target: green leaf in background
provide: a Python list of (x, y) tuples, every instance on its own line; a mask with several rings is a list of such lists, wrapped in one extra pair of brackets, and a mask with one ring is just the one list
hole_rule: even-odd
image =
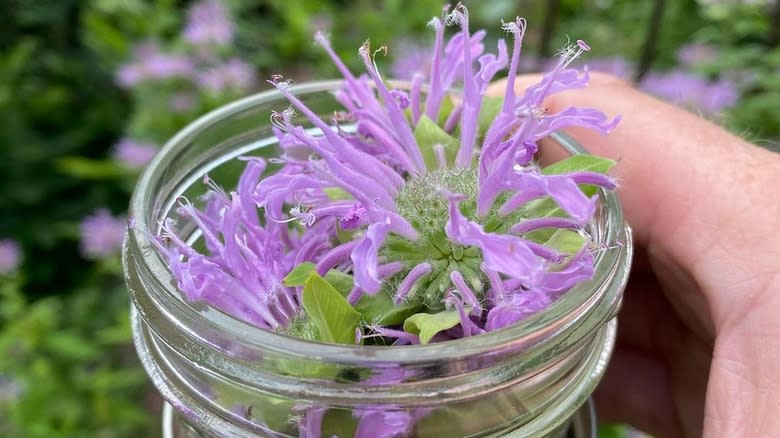
[(503, 97), (489, 96), (483, 97), (482, 106), (478, 118), (478, 128), (480, 133), (484, 135), (484, 134), (489, 128), (496, 116), (500, 111), (504, 101)]
[(454, 327), (460, 323), (460, 317), (457, 310), (448, 310), (433, 314), (425, 313), (418, 313), (411, 316), (404, 321), (403, 327), (404, 331), (414, 334), (419, 336), (421, 344), (427, 344), (433, 336), (440, 332)]
[[(444, 126), (449, 116), (452, 112), (454, 110), (455, 104), (452, 96), (448, 95), (442, 100), (439, 113), (437, 119), (436, 124), (439, 126)], [(459, 129), (459, 127), (455, 130)]]
[(345, 344), (353, 344), (356, 330), (361, 319), (361, 315), (347, 302), (343, 295), (327, 281), (315, 272), (312, 272), (303, 287), (302, 301), (303, 307), (311, 321), (318, 329), (320, 341)]
[(94, 160), (86, 158), (73, 156), (59, 158), (56, 163), (57, 169), (63, 173), (77, 178), (98, 180), (107, 179), (116, 179), (133, 172), (132, 170), (111, 161)]
[(625, 438), (629, 437), (629, 428), (625, 426), (617, 424), (599, 424), (598, 429), (598, 438)]
[(427, 168), (432, 169), (438, 168), (438, 164), (434, 150), (434, 146), (438, 144), (444, 146), (445, 155), (449, 164), (454, 161), (459, 145), (459, 140), (450, 135), (425, 115), (422, 115), (415, 129), (414, 134), (415, 139), (420, 150)]

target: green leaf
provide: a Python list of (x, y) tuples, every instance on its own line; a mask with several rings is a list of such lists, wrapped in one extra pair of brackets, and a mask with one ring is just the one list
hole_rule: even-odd
[(447, 95), (442, 99), (436, 123), (440, 126), (444, 125), (455, 107), (455, 104), (451, 95)]
[(308, 316), (317, 328), (319, 335), (318, 340), (325, 342), (348, 344), (354, 344), (355, 331), (361, 319), (361, 315), (348, 303), (342, 294), (327, 281), (316, 273), (312, 272), (304, 285), (302, 297), (302, 304)]
[(504, 101), (503, 97), (491, 96), (484, 96), (478, 118), (478, 128), (480, 133), (484, 134), (489, 128), (496, 116), (500, 111)]
[(453, 162), (457, 153), (459, 142), (455, 137), (451, 136), (425, 115), (422, 115), (414, 131), (414, 137), (421, 152), (425, 163), (428, 169), (437, 169), (438, 165), (433, 147), (435, 145), (440, 144), (444, 147), (445, 153), (448, 163)]
[(360, 299), (355, 305), (355, 309), (362, 314), (363, 320), (369, 323), (384, 325), (399, 325), (407, 318), (420, 310), (422, 306), (415, 304), (408, 303), (396, 304), (393, 302), (391, 294), (381, 291), (373, 296), (365, 294)]
[(85, 339), (77, 334), (67, 331), (56, 331), (46, 335), (44, 340), (47, 351), (59, 358), (66, 360), (86, 361), (97, 357), (101, 352), (99, 348), (96, 344)]
[(346, 297), (352, 289), (354, 285), (354, 280), (353, 276), (334, 269), (332, 269), (325, 275), (325, 280), (335, 288), (342, 296)]
[[(315, 264), (311, 262), (303, 262), (291, 270), (283, 280), (283, 284), (288, 287), (304, 286), (304, 285), (316, 268)], [(345, 296), (350, 292), (354, 284), (354, 280), (352, 276), (337, 270), (331, 269), (326, 275), (324, 279), (342, 295)]]
[(59, 159), (56, 163), (57, 169), (64, 173), (77, 178), (84, 179), (100, 180), (117, 178), (134, 172), (130, 169), (115, 163), (116, 162), (96, 160), (81, 157), (71, 156), (67, 156)]
[(452, 328), (460, 323), (460, 317), (457, 310), (447, 310), (435, 314), (423, 313), (418, 313), (411, 316), (404, 321), (403, 327), (404, 331), (414, 334), (419, 336), (421, 344), (427, 344), (433, 336), (442, 331)]
[(303, 286), (314, 270), (315, 268), (315, 264), (311, 262), (303, 262), (293, 268), (285, 277), (282, 281), (284, 285), (288, 287)]
[(586, 243), (588, 239), (576, 231), (563, 229), (556, 229), (551, 236), (545, 243), (544, 241), (545, 246), (552, 248), (563, 253), (572, 255), (578, 252)]
[(629, 431), (629, 427), (617, 424), (599, 424), (598, 429), (598, 438), (625, 438), (630, 436)]
[[(353, 308), (360, 313), (362, 321), (384, 325), (395, 325), (400, 324), (409, 316), (420, 310), (420, 306), (408, 303), (396, 305), (389, 293), (382, 291), (375, 295), (363, 295)], [(303, 286), (309, 277), (314, 272), (315, 266), (312, 262), (304, 262), (295, 267), (283, 280), (284, 285), (290, 287)], [(347, 296), (354, 286), (354, 276), (332, 269), (327, 274), (324, 279), (343, 296)]]

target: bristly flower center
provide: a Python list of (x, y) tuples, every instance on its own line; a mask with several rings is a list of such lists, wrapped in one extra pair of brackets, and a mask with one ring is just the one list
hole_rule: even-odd
[(407, 276), (412, 266), (417, 263), (428, 262), (431, 267), (430, 273), (420, 277), (403, 298), (408, 302), (422, 304), (431, 309), (443, 309), (446, 294), (452, 287), (451, 275), (453, 271), (460, 272), (466, 282), (474, 291), (479, 299), (483, 299), (484, 285), (487, 281), (480, 268), (483, 259), (480, 251), (477, 247), (460, 245), (449, 240), (444, 232), (449, 216), (449, 204), (444, 194), (448, 192), (465, 194), (467, 198), (459, 206), (464, 217), (482, 224), (495, 221), (489, 219), (492, 215), (482, 218), (477, 217), (475, 200), (479, 189), (477, 170), (473, 168), (456, 168), (432, 170), (408, 180), (395, 199), (400, 215), (410, 223), (419, 233), (419, 240), (412, 242), (402, 238), (389, 237), (385, 255), (389, 260), (409, 263), (409, 269), (402, 270), (396, 277), (396, 281), (388, 281), (386, 286), (389, 293), (395, 294), (399, 281)]

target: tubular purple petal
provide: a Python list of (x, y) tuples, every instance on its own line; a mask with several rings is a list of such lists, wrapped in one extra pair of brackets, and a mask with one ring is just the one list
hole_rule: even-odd
[(356, 241), (351, 241), (338, 246), (323, 254), (317, 263), (316, 268), (317, 273), (321, 276), (325, 276), (328, 271), (332, 269), (345, 260), (349, 258), (354, 248), (359, 243)]
[[(460, 123), (461, 131), (460, 146), (456, 158), (456, 164), (461, 167), (466, 168), (470, 167), (473, 157), (475, 146), (477, 133), (476, 128), (477, 127), (481, 98), (478, 91), (473, 71), (470, 45), (464, 45), (463, 52), (463, 103), (462, 101), (463, 108)], [(469, 30), (469, 21), (467, 9), (460, 4), (458, 4), (452, 14), (457, 20), (461, 27), (463, 37), (465, 41), (470, 41)]]
[(430, 263), (424, 262), (413, 267), (399, 285), (393, 299), (395, 303), (399, 303), (403, 301), (412, 289), (415, 283), (421, 278), (427, 275), (432, 271), (432, 267)]
[(466, 311), (465, 307), (464, 298), (451, 291), (444, 300), (446, 304), (455, 308), (459, 314), (460, 322), (460, 326), (462, 330), (462, 337), (474, 336), (483, 333), (485, 331), (474, 322)]
[(479, 301), (479, 300), (471, 289), (466, 283), (462, 274), (458, 271), (453, 270), (450, 274), (450, 279), (459, 292), (464, 303), (472, 307), (472, 312), (476, 314), (481, 314), (482, 310), (482, 306)]
[(536, 290), (529, 290), (515, 293), (505, 299), (498, 302), (488, 313), (485, 328), (488, 331), (494, 331), (516, 323), (526, 318), (547, 308), (551, 302), (550, 298), (543, 292)]
[(543, 289), (553, 298), (556, 298), (577, 284), (592, 278), (594, 272), (593, 263), (593, 255), (589, 249), (585, 247), (572, 257), (563, 269), (559, 270), (554, 270), (546, 272), (540, 284)]
[(370, 325), (366, 328), (383, 337), (389, 338), (393, 338), (397, 339), (399, 345), (402, 344), (409, 344), (416, 345), (421, 343), (418, 336), (401, 330), (397, 330), (377, 325)]
[(544, 270), (544, 266), (541, 261), (524, 240), (514, 236), (491, 233), (485, 233), (479, 225), (464, 218), (457, 207), (461, 195), (448, 195), (450, 216), (445, 228), (447, 236), (454, 242), (470, 246), (477, 246), (483, 251), (484, 265), (487, 269), (495, 270), (513, 278), (517, 278), (530, 284), (535, 284)]
[(355, 267), (355, 286), (360, 288), (367, 293), (374, 296), (381, 289), (381, 279), (378, 272), (378, 252), (384, 241), (390, 229), (388, 222), (378, 222), (369, 225), (362, 240), (356, 245), (351, 254), (351, 259)]
[[(434, 17), (429, 23), (435, 30), (435, 40), (433, 52), (433, 58), (431, 66), (430, 81), (429, 90), (426, 98), (425, 109), (426, 115), (432, 120), (437, 120), (442, 96), (443, 92), (441, 84), (441, 60), (444, 35), (444, 26), (440, 19)], [(445, 7), (445, 16), (447, 10)]]
[(414, 165), (414, 168), (410, 171), (415, 174), (424, 172), (425, 167), (420, 150), (417, 146), (413, 133), (409, 125), (406, 121), (403, 111), (397, 104), (391, 93), (387, 88), (380, 76), (370, 55), (368, 46), (364, 45), (359, 52), (366, 68), (385, 104), (384, 109), (395, 129), (395, 133), (401, 137), (399, 139), (402, 146)]
[(357, 410), (356, 415), (359, 419), (355, 434), (355, 438), (392, 438), (404, 436), (408, 436), (414, 423), (414, 419), (411, 413), (403, 410), (394, 411), (383, 408), (381, 409), (366, 409)]
[(531, 170), (527, 171), (516, 171), (511, 174), (511, 178), (508, 182), (508, 187), (519, 192), (504, 203), (499, 210), (500, 215), (507, 215), (531, 200), (546, 196), (550, 196), (559, 206), (563, 210), (574, 219), (584, 223), (590, 220), (595, 211), (598, 196), (586, 197), (573, 180), (565, 175), (543, 175), (537, 171)]
[(515, 78), (518, 74), (520, 53), (522, 49), (522, 44), (526, 28), (526, 22), (524, 18), (516, 17), (515, 21), (511, 23), (503, 23), (501, 28), (513, 34), (513, 47), (509, 70), (507, 76), (507, 82), (505, 90), (504, 101), (502, 107), (502, 113), (510, 113), (514, 107), (515, 101), (515, 93), (514, 88)]

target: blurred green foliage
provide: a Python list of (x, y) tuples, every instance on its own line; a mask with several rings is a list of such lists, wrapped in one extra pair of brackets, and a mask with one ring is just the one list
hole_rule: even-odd
[[(112, 147), (123, 137), (161, 144), (198, 115), (250, 92), (266, 88), (263, 80), (278, 72), (298, 81), (336, 76), (336, 70), (310, 38), (319, 28), (331, 35), (334, 47), (354, 70), (360, 70), (356, 49), (369, 36), (376, 47), (388, 43), (392, 57), (394, 44), (402, 40), (431, 44), (426, 18), (440, 13), (441, 1), (255, 0), (225, 1), (235, 26), (235, 42), (217, 50), (211, 63), (241, 58), (252, 66), (259, 80), (252, 89), (229, 89), (219, 93), (203, 90), (196, 82), (179, 80), (147, 81), (126, 89), (116, 85), (117, 70), (132, 59), (135, 47), (146, 41), (156, 41), (161, 51), (197, 58), (199, 48), (190, 46), (180, 37), (191, 1), (179, 0), (4, 0), (0, 42), (0, 236), (17, 240), (23, 248), (24, 262), (17, 273), (0, 277), (0, 437), (127, 437), (159, 435), (153, 393), (131, 347), (126, 298), (117, 255), (101, 260), (88, 260), (79, 253), (79, 221), (97, 208), (107, 207), (117, 214), (124, 213), (138, 170), (124, 165), (112, 156)], [(735, 132), (756, 141), (777, 141), (780, 135), (780, 48), (766, 43), (771, 26), (767, 3), (667, 1), (657, 41), (653, 69), (675, 69), (680, 45), (703, 42), (716, 48), (715, 57), (694, 67), (692, 72), (710, 78), (732, 75), (741, 76), (739, 104), (727, 110), (721, 120)], [(568, 37), (586, 39), (594, 49), (590, 57), (618, 56), (636, 63), (645, 44), (646, 28), (654, 3), (629, 0), (560, 0), (551, 47), (562, 45)], [(541, 0), (468, 1), (474, 27), (486, 27), (492, 40), (500, 36), (498, 21), (524, 15), (530, 22), (524, 52), (535, 56), (548, 3)], [(185, 91), (193, 104), (179, 111), (170, 111), (171, 99)], [(621, 429), (603, 429), (604, 436), (619, 436)]]

